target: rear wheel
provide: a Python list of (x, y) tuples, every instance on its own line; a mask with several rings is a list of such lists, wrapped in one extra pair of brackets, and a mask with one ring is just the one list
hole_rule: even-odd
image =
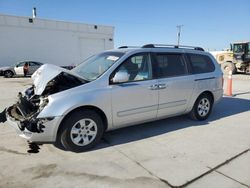
[(189, 115), (193, 120), (206, 120), (210, 114), (212, 109), (213, 103), (212, 98), (209, 94), (205, 93), (201, 95), (200, 95), (196, 101), (192, 109), (192, 110)]
[(101, 118), (95, 111), (87, 110), (80, 110), (75, 112), (65, 119), (62, 124), (62, 127), (59, 133), (58, 138), (63, 146), (68, 150), (75, 152), (80, 152), (85, 151), (95, 146), (100, 140), (103, 134), (104, 130), (104, 128), (103, 123)]
[(14, 73), (12, 71), (8, 70), (4, 72), (4, 76), (7, 78), (9, 78), (13, 77)]
[(235, 74), (237, 71), (236, 66), (231, 62), (225, 62), (221, 64), (221, 67), (223, 74), (228, 74), (229, 71), (232, 70), (232, 74)]

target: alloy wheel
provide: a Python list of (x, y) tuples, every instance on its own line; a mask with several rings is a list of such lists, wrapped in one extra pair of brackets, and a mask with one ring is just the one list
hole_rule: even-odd
[(91, 143), (95, 138), (97, 134), (97, 126), (95, 122), (91, 119), (86, 118), (80, 120), (75, 123), (70, 132), (70, 137), (73, 143), (79, 146), (85, 146)]
[(206, 98), (202, 98), (199, 103), (198, 106), (198, 114), (203, 117), (207, 115), (209, 113), (210, 109), (210, 101)]

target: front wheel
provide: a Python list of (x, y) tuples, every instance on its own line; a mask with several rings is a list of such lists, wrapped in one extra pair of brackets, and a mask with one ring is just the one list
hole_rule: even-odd
[(205, 93), (201, 95), (200, 95), (196, 101), (192, 109), (192, 110), (189, 115), (193, 120), (201, 120), (199, 121), (205, 120), (207, 119), (211, 112), (213, 104), (212, 97), (209, 95)]
[(4, 75), (6, 78), (10, 78), (13, 77), (14, 73), (12, 71), (6, 70), (8, 71), (5, 71)]
[(80, 111), (76, 111), (70, 115), (63, 121), (61, 131), (59, 131), (58, 139), (64, 147), (66, 149), (70, 151), (77, 152), (82, 152), (87, 150), (95, 146), (100, 140), (103, 134), (104, 130), (104, 128), (103, 123), (101, 118), (95, 111), (87, 110), (78, 110)]

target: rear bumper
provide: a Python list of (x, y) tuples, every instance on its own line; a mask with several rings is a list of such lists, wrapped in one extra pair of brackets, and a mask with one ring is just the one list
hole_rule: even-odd
[(55, 117), (51, 120), (44, 122), (43, 125), (44, 127), (43, 132), (39, 133), (30, 132), (30, 131), (25, 128), (23, 131), (18, 127), (21, 127), (19, 122), (14, 120), (9, 116), (7, 114), (7, 120), (8, 124), (16, 130), (18, 135), (23, 138), (31, 142), (37, 142), (41, 143), (45, 142), (54, 142), (56, 141), (57, 131), (61, 121), (63, 117)]

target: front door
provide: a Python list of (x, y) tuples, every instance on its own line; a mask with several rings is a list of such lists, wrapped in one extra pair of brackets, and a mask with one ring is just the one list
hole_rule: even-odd
[(115, 83), (111, 85), (112, 89), (112, 100), (113, 122), (114, 126), (119, 127), (125, 126), (137, 123), (141, 123), (147, 121), (153, 120), (156, 118), (158, 105), (158, 91), (155, 86), (159, 81), (152, 79), (152, 71), (150, 57), (148, 53), (141, 53), (132, 56), (123, 62), (118, 68), (112, 75), (120, 71), (128, 73), (129, 77), (128, 80), (123, 83), (115, 84)]
[(18, 63), (14, 68), (16, 74), (19, 75), (24, 75), (24, 70), (23, 69), (25, 62), (20, 62), (22, 63)]

